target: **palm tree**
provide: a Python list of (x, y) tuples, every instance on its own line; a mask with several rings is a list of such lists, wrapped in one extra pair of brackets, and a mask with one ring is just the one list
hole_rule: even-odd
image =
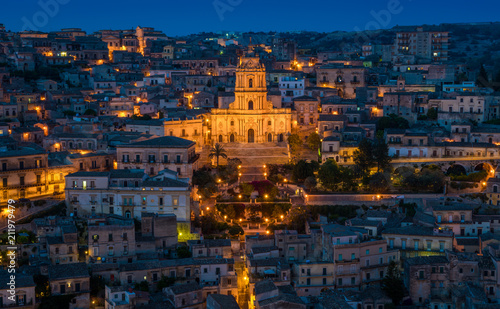
[(218, 143), (216, 143), (214, 147), (210, 150), (209, 157), (211, 159), (213, 159), (215, 156), (217, 160), (217, 165), (216, 163), (217, 169), (219, 166), (219, 157), (221, 157), (225, 159), (227, 159), (227, 155), (225, 150), (222, 145), (221, 145)]

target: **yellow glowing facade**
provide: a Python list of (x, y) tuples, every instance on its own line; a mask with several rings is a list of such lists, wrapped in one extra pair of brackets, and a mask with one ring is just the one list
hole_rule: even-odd
[(292, 114), (290, 108), (274, 108), (272, 102), (267, 100), (266, 74), (264, 66), (261, 64), (258, 57), (242, 57), (236, 73), (235, 101), (229, 104), (229, 108), (224, 108), (212, 109), (211, 122), (211, 134), (213, 143), (230, 143), (234, 142), (243, 143), (255, 143), (278, 142), (285, 141), (287, 136), (291, 131)]

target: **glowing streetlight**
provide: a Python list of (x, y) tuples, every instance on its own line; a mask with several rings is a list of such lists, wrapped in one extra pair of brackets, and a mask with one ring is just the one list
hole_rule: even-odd
[(242, 222), (242, 219), (240, 217), (239, 221)]
[(226, 220), (227, 219), (227, 215), (224, 215), (224, 219)]
[(264, 197), (267, 199), (268, 197), (268, 195), (266, 193)]
[(240, 198), (241, 200), (242, 196), (241, 194), (237, 196), (239, 197), (237, 198)]
[(265, 220), (267, 223), (269, 221), (267, 217)]
[(267, 234), (271, 233), (267, 230), (266, 233)]
[(239, 173), (238, 176), (241, 177), (242, 175), (242, 173)]
[(266, 165), (264, 163), (263, 168), (266, 168)]
[(377, 199), (380, 199), (382, 197), (379, 195), (377, 195)]
[(286, 183), (288, 181), (285, 177), (284, 182)]
[(486, 186), (486, 182), (483, 182), (482, 185), (485, 186)]
[(206, 210), (209, 211), (210, 209), (210, 207), (206, 207)]
[(283, 221), (284, 216), (282, 215), (280, 217)]

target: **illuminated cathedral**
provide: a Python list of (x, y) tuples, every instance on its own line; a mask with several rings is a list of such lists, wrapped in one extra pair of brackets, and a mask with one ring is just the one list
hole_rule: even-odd
[(247, 56), (240, 59), (240, 63), (236, 72), (235, 101), (229, 104), (229, 108), (222, 108), (212, 109), (211, 119), (212, 129), (212, 139), (213, 143), (273, 143), (286, 141), (287, 137), (291, 132), (292, 120), (292, 113), (290, 108), (274, 108), (273, 103), (267, 100), (266, 74), (264, 66), (260, 62), (258, 57)]

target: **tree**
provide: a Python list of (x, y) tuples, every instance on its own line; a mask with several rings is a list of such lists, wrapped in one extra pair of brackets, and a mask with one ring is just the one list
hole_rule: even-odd
[(148, 292), (149, 290), (149, 285), (148, 281), (144, 280), (139, 283), (136, 283), (134, 289), (136, 290)]
[(241, 226), (235, 224), (231, 226), (228, 231), (228, 234), (234, 237), (236, 236), (243, 235), (244, 233), (244, 231)]
[(131, 118), (134, 120), (150, 120), (153, 118), (149, 115), (142, 115), (144, 116), (133, 115)]
[(391, 114), (388, 116), (383, 117), (378, 120), (376, 125), (377, 129), (377, 131), (384, 131), (384, 130), (389, 128), (400, 129), (408, 129), (409, 127), (409, 121), (404, 118), (398, 116), (394, 114)]
[(317, 184), (317, 182), (316, 177), (312, 176), (310, 176), (306, 178), (304, 182), (304, 186), (309, 190), (312, 190), (316, 188)]
[(319, 134), (314, 132), (315, 133), (312, 133), (308, 136), (306, 141), (309, 148), (314, 151), (318, 151), (321, 145), (321, 140)]
[(485, 69), (483, 64), (481, 66), (478, 77), (477, 76), (476, 84), (478, 87), (485, 88), (490, 86), (488, 74)]
[(338, 186), (341, 181), (341, 175), (339, 167), (335, 161), (331, 160), (327, 160), (320, 168), (318, 172), (318, 177), (323, 187), (329, 190), (337, 190)]
[(377, 165), (377, 172), (388, 167), (391, 160), (391, 159), (388, 154), (388, 146), (383, 138), (378, 138), (373, 148), (373, 158), (375, 161)]
[(302, 146), (303, 142), (299, 135), (297, 134), (291, 134), (288, 138), (288, 142), (290, 149), (290, 151), (294, 154), (295, 154), (299, 151), (301, 146)]
[(294, 165), (292, 173), (292, 176), (295, 181), (300, 182), (304, 181), (307, 178), (314, 175), (315, 167), (314, 163), (308, 163), (304, 160), (300, 160)]
[(84, 115), (86, 115), (97, 116), (97, 112), (95, 110), (91, 109), (87, 109), (84, 113)]
[(388, 267), (388, 271), (386, 275), (382, 281), (382, 289), (392, 300), (394, 305), (399, 305), (403, 299), (405, 291), (404, 288), (404, 283), (400, 275), (396, 262), (391, 261)]
[(190, 252), (188, 247), (186, 246), (180, 246), (176, 248), (177, 257), (180, 258), (190, 258), (191, 256), (191, 252)]
[(214, 147), (210, 150), (209, 157), (211, 159), (216, 158), (216, 166), (219, 167), (219, 158), (221, 157), (225, 159), (227, 159), (227, 155), (225, 150), (221, 144), (217, 143), (216, 143)]
[(67, 110), (63, 111), (64, 116), (76, 116), (77, 113), (71, 110)]
[(491, 84), (494, 91), (500, 91), (500, 71), (498, 71), (493, 80)]
[(241, 183), (240, 186), (241, 193), (247, 196), (250, 196), (255, 190), (254, 186), (252, 184), (248, 183)]
[(162, 292), (163, 288), (171, 286), (175, 284), (176, 279), (173, 277), (167, 277), (163, 275), (162, 275), (160, 280), (158, 281), (157, 286), (157, 290)]
[(427, 115), (428, 119), (433, 120), (437, 120), (438, 116), (438, 112), (437, 108), (433, 107), (428, 110)]
[(369, 184), (370, 190), (374, 193), (382, 193), (386, 192), (389, 188), (389, 182), (385, 174), (380, 172), (376, 172), (373, 176), (370, 177)]
[(357, 166), (363, 175), (364, 176), (368, 176), (370, 168), (374, 166), (376, 162), (375, 162), (373, 150), (373, 143), (367, 139), (363, 139), (360, 143), (357, 150), (354, 151), (354, 161)]

